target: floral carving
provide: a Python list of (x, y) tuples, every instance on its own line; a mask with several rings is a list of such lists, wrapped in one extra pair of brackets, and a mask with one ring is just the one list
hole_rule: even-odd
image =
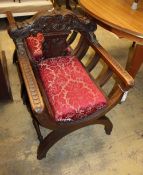
[(66, 10), (66, 11), (59, 12), (54, 10), (55, 11), (49, 12), (48, 11), (40, 13), (34, 16), (32, 19), (28, 20), (27, 20), (23, 23), (18, 23), (18, 29), (10, 31), (10, 34), (15, 40), (19, 38), (25, 38), (32, 34), (35, 35), (39, 32), (41, 32), (45, 35), (46, 35), (50, 32), (64, 32), (66, 33), (72, 31), (70, 30), (75, 30), (75, 31), (87, 33), (87, 34), (92, 33), (96, 30), (97, 27), (95, 22), (84, 17), (79, 17), (71, 12)]

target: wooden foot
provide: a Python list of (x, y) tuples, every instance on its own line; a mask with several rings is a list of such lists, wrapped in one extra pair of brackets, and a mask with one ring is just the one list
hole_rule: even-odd
[(100, 118), (96, 121), (96, 124), (100, 124), (104, 125), (105, 133), (108, 135), (110, 135), (112, 131), (113, 127), (113, 125), (111, 121), (109, 120), (110, 119), (105, 116), (104, 116)]

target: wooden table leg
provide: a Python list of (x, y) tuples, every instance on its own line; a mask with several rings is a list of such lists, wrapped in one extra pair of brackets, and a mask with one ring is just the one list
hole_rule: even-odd
[(127, 62), (126, 69), (130, 74), (134, 79), (136, 75), (139, 70), (139, 67), (140, 69), (142, 62), (143, 64), (143, 45), (136, 44), (132, 46), (131, 47), (129, 51), (129, 57)]

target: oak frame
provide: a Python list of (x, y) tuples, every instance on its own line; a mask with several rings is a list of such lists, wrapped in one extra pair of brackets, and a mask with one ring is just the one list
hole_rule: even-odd
[[(37, 133), (40, 142), (37, 153), (37, 158), (41, 159), (45, 157), (48, 150), (59, 140), (66, 135), (76, 130), (89, 125), (95, 124), (99, 124), (104, 125), (106, 134), (110, 134), (113, 126), (111, 122), (105, 115), (108, 111), (112, 109), (115, 105), (119, 103), (125, 91), (128, 91), (134, 84), (134, 80), (120, 65), (98, 42), (94, 33), (96, 29), (96, 23), (88, 18), (82, 17), (77, 16), (71, 12), (66, 10), (64, 11), (56, 11), (54, 10), (50, 12), (45, 11), (37, 14), (31, 19), (20, 23), (16, 23), (10, 12), (7, 12), (7, 17), (10, 25), (8, 31), (16, 46), (16, 51), (14, 55), (14, 61), (18, 68), (21, 81), (22, 88), (21, 95), (28, 108), (33, 120), (33, 123)], [(105, 108), (100, 110), (89, 116), (80, 120), (68, 122), (58, 122), (54, 121), (49, 112), (49, 104), (42, 86), (42, 84), (38, 75), (35, 64), (30, 57), (26, 44), (24, 41), (25, 38), (32, 34), (34, 35), (39, 32), (41, 32), (46, 36), (56, 36), (58, 39), (60, 35), (68, 35), (71, 30), (80, 33), (81, 35), (80, 39), (76, 47), (73, 51), (72, 54), (78, 57), (80, 61), (90, 46), (95, 50), (95, 54), (91, 62), (85, 67), (86, 71), (90, 74), (90, 73), (96, 65), (100, 58), (108, 65), (108, 69), (100, 74), (97, 82), (100, 87), (104, 86), (108, 80), (113, 76), (111, 75), (116, 75), (116, 81), (115, 85), (109, 94), (107, 98), (108, 104)], [(39, 127), (40, 125), (53, 131), (43, 139)], [(62, 54), (57, 43), (57, 55)], [(75, 39), (71, 38), (66, 42), (69, 44)], [(51, 40), (51, 44), (56, 42)], [(45, 42), (44, 44), (44, 49), (46, 50)]]

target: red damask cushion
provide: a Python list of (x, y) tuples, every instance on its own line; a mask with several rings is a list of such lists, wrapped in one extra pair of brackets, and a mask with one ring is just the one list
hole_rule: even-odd
[[(42, 45), (44, 41), (44, 37), (42, 33), (37, 33), (37, 35), (35, 36), (31, 35), (30, 37), (27, 37), (26, 42), (31, 55), (32, 59), (37, 62), (41, 60), (43, 56)], [(67, 54), (65, 55), (69, 55), (71, 54), (71, 50), (68, 46), (65, 53)]]
[(32, 36), (32, 35), (26, 39), (27, 45), (30, 52), (31, 56), (34, 61), (39, 61), (41, 60), (43, 55), (42, 48), (42, 44), (44, 40), (44, 37), (42, 33), (37, 33), (37, 34), (36, 36)]
[(50, 103), (53, 114), (54, 119), (57, 121), (68, 121), (77, 120), (82, 118), (94, 112), (103, 108), (107, 105), (107, 103), (106, 99), (102, 93), (99, 89), (93, 82), (77, 58), (73, 56), (67, 56), (65, 57), (61, 57), (51, 58), (43, 61), (38, 65), (39, 69), (40, 76), (46, 93)]

